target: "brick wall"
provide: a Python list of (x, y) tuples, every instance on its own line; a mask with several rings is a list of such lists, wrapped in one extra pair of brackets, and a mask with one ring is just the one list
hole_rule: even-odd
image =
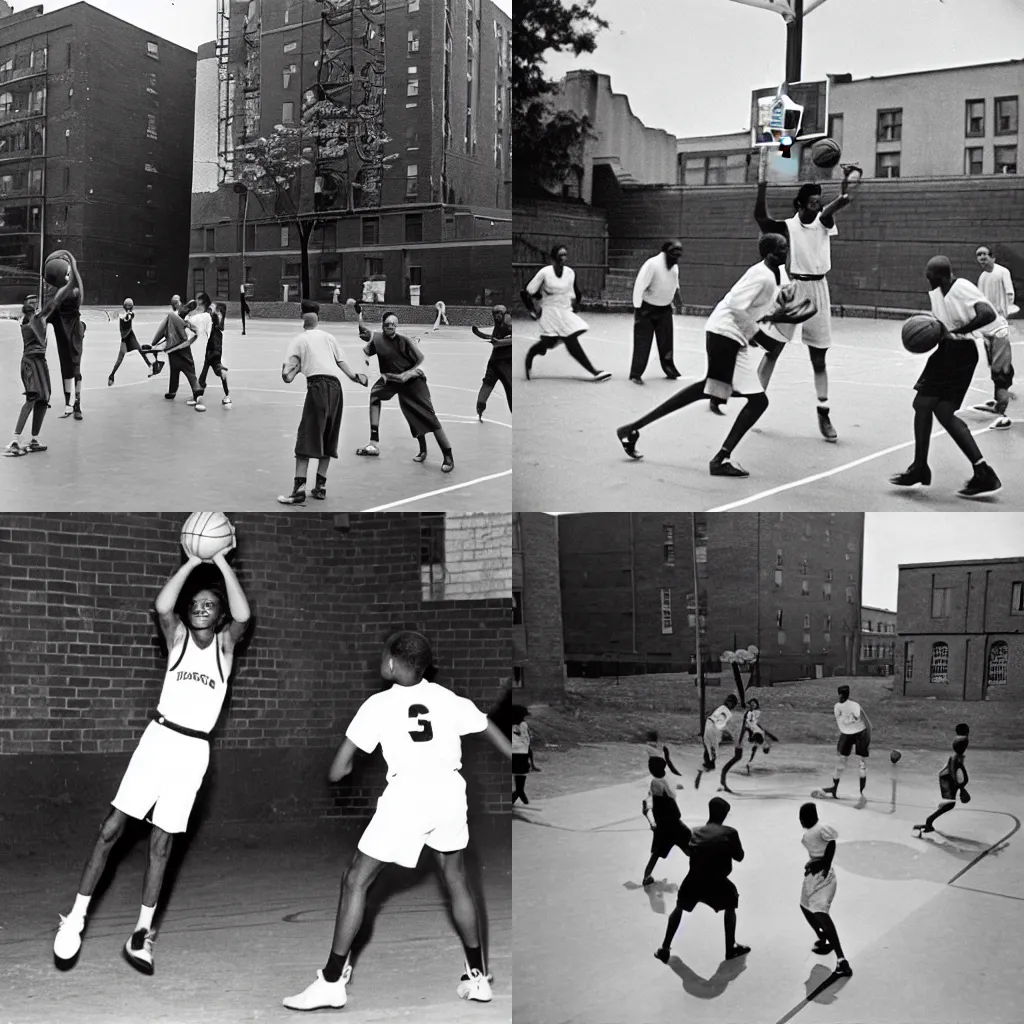
[(516, 698), (526, 703), (547, 699), (564, 690), (564, 662), (562, 626), (562, 603), (559, 573), (559, 518), (541, 513), (518, 513), (518, 536), (520, 543), (514, 568), (514, 586), (519, 591), (522, 622), (517, 625), (515, 664), (521, 671), (522, 688)]
[(584, 295), (590, 298), (600, 295), (605, 283), (605, 266), (607, 262), (608, 231), (605, 210), (581, 204), (539, 200), (515, 200), (513, 207), (513, 292), (516, 297), (538, 270), (548, 262), (548, 253), (555, 244), (565, 244), (569, 252), (569, 264), (575, 271), (577, 284)]
[[(363, 305), (364, 317), (370, 329), (377, 329), (385, 310), (398, 314), (400, 324), (432, 325), (438, 313), (434, 305), (410, 306), (387, 303)], [(474, 325), (484, 328), (493, 327), (493, 321), (489, 306), (452, 306), (446, 304), (446, 314), (450, 325), (468, 327)], [(301, 303), (268, 302), (248, 301), (251, 317), (273, 319), (289, 319), (301, 324)], [(322, 322), (358, 322), (357, 314), (343, 303), (335, 304), (329, 301), (323, 301), (318, 316)], [(240, 302), (227, 302), (228, 319), (237, 321), (240, 316)]]
[(448, 513), (446, 517), (445, 542), (445, 562), (446, 566), (445, 597), (452, 600), (477, 600), (487, 598), (511, 598), (511, 542), (512, 526), (511, 513)]
[[(333, 788), (325, 782), (326, 768), (349, 720), (364, 699), (379, 688), (380, 644), (396, 628), (420, 629), (432, 640), (442, 682), (489, 711), (509, 682), (510, 601), (504, 598), (423, 602), (420, 587), (420, 517), (416, 514), (286, 516), (229, 512), (239, 531), (234, 564), (252, 607), (254, 624), (250, 642), (237, 658), (232, 687), (214, 741), (211, 773), (204, 798), (212, 815), (225, 820), (366, 816), (383, 787), (383, 762), (378, 753), (349, 782)], [(177, 535), (185, 513), (105, 514), (0, 515), (0, 756), (0, 804), (7, 813), (30, 812), (35, 802), (62, 799), (98, 814), (108, 801), (156, 703), (166, 663), (151, 610), (157, 592), (182, 559)], [(507, 808), (505, 764), (485, 740), (470, 737), (465, 742), (465, 767), (472, 811), (498, 812)]]

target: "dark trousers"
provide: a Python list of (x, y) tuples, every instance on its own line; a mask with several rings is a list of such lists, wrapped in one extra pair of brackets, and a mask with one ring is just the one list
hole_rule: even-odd
[(655, 306), (645, 302), (634, 312), (633, 351), (630, 378), (641, 378), (646, 369), (651, 349), (652, 338), (656, 338), (660, 362), (663, 372), (668, 376), (675, 377), (678, 372), (675, 367), (673, 356), (673, 315), (672, 306)]

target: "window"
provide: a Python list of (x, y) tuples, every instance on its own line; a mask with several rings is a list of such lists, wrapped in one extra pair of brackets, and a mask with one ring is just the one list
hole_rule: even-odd
[(776, 564), (778, 567), (782, 567), (784, 563), (783, 560), (783, 549), (779, 548), (776, 555)]
[(1012, 584), (1011, 601), (1011, 614), (1024, 614), (1024, 582), (1018, 581)]
[(513, 666), (513, 676), (512, 689), (520, 689), (524, 687), (525, 675), (525, 671), (523, 667), (519, 666)]
[(147, 115), (147, 137), (151, 139), (157, 139), (157, 135), (156, 114), (151, 113)]
[(726, 184), (727, 157), (724, 155), (717, 155), (713, 156), (709, 156), (706, 161), (706, 172), (705, 183), (709, 185), (722, 184)]
[(229, 269), (226, 267), (217, 268), (216, 283), (216, 294), (218, 298), (227, 298), (230, 296), (229, 287)]
[(805, 649), (810, 647), (811, 643), (811, 634), (809, 631), (805, 631), (802, 637), (802, 641), (805, 647)]
[(671, 594), (671, 589), (661, 589), (660, 593), (661, 603), (661, 634), (672, 634), (673, 630), (672, 621)]
[(842, 147), (843, 139), (843, 114), (835, 114), (829, 116), (828, 129), (828, 135), (832, 138)]
[(418, 149), (419, 135), (417, 128), (410, 126), (406, 128), (406, 149), (410, 151), (414, 151)]
[(367, 245), (374, 245), (379, 244), (379, 217), (362, 217), (362, 244)]
[(205, 291), (205, 269), (201, 267), (195, 267), (192, 272), (193, 280), (193, 295)]
[(703, 521), (697, 521), (695, 525), (695, 539), (696, 561), (698, 565), (707, 563), (707, 524)]
[(965, 151), (964, 173), (967, 175), (978, 175), (982, 174), (983, 166), (983, 147), (967, 147)]
[(965, 136), (970, 137), (985, 136), (985, 100), (967, 100), (966, 104), (965, 121)]
[(0, 93), (0, 115), (9, 114), (14, 110), (14, 95), (10, 92)]
[(951, 592), (951, 588), (940, 588), (933, 585), (931, 615), (932, 618), (942, 618), (946, 617), (950, 614)]
[(774, 584), (776, 589), (782, 588), (783, 584), (783, 573), (781, 569), (776, 569), (774, 572)]
[(812, 530), (811, 527), (811, 523), (808, 519), (804, 524), (804, 529), (803, 533), (805, 538), (810, 538)]
[(1017, 174), (1017, 146), (996, 146), (994, 149), (994, 172), (998, 174)]
[(824, 632), (823, 634), (822, 649), (825, 653), (829, 652), (831, 643), (831, 636), (830, 632)]
[(863, 631), (871, 632), (871, 620), (865, 620), (862, 625)]
[(291, 53), (297, 51), (298, 43), (295, 41), (292, 41), (284, 43), (283, 48), (283, 53)]
[(280, 232), (280, 247), (285, 248), (289, 246), (289, 227), (286, 225), (281, 227)]
[(407, 52), (410, 56), (419, 52), (420, 44), (420, 33), (418, 29), (408, 30), (407, 39)]
[(876, 177), (883, 178), (896, 178), (900, 177), (900, 152), (892, 152), (890, 153), (878, 153), (876, 156)]
[(215, 250), (215, 228), (206, 228), (204, 233), (205, 237), (205, 251), (211, 252)]
[(294, 121), (294, 103), (291, 101), (286, 101), (282, 103), (282, 122), (287, 123)]
[(779, 630), (777, 634), (777, 643), (780, 648), (784, 646), (786, 642), (786, 634), (784, 630)]
[(1005, 686), (1007, 681), (1008, 655), (1008, 644), (1004, 641), (997, 641), (992, 644), (989, 652), (987, 682), (987, 686)]
[(904, 683), (911, 681), (913, 677), (914, 659), (914, 645), (913, 641), (905, 642), (904, 657)]
[(153, 72), (147, 74), (148, 86), (147, 84), (146, 92), (152, 95), (157, 95), (157, 74)]
[(522, 604), (522, 591), (513, 589), (512, 596), (513, 625), (520, 625), (523, 623)]
[(850, 604), (854, 603), (855, 588), (851, 587), (846, 587), (846, 601)]
[(148, 57), (155, 59), (159, 59), (159, 50), (158, 43), (154, 41), (147, 41), (146, 46), (146, 52)]
[(414, 199), (418, 197), (418, 166), (410, 163), (407, 167), (406, 179), (407, 177), (406, 192), (406, 199)]
[(383, 257), (366, 257), (364, 260), (364, 275), (367, 279), (383, 275)]
[(807, 575), (807, 570), (808, 564), (806, 559), (802, 559), (800, 569), (801, 575)]
[(408, 0), (408, 13), (414, 13), (420, 10), (420, 0)]
[(809, 583), (806, 579), (801, 581), (801, 596), (809, 596)]
[(810, 629), (811, 623), (811, 618), (810, 614), (804, 614), (803, 627), (805, 630)]
[(777, 628), (781, 628), (783, 625), (783, 610), (779, 607), (776, 612), (776, 622)]
[(297, 74), (297, 65), (293, 63), (285, 67), (282, 72), (283, 82), (283, 88), (288, 89), (290, 86), (292, 76)]
[(674, 531), (674, 526), (670, 524), (663, 525), (663, 541), (664, 561), (666, 565), (674, 565), (675, 554)]
[(945, 642), (935, 642), (932, 647), (930, 670), (930, 683), (934, 685), (948, 683), (948, 669), (949, 647)]
[(297, 278), (301, 276), (301, 262), (285, 262), (283, 269), (283, 277)]
[(1018, 97), (997, 97), (994, 102), (995, 124), (994, 135), (1013, 134), (1018, 131)]
[(902, 109), (878, 110), (877, 117), (877, 130), (876, 137), (878, 142), (901, 141)]
[(825, 569), (825, 581), (833, 581), (833, 569)]
[(824, 538), (826, 545), (830, 544), (831, 535), (830, 531), (827, 527), (824, 531)]
[(421, 573), (422, 595), (423, 600), (443, 600), (445, 581), (445, 512), (421, 512), (420, 517)]
[(69, 41), (66, 48), (66, 65), (69, 70), (72, 65), (72, 45)]
[(418, 78), (409, 77), (407, 84), (407, 97), (418, 97), (419, 85)]

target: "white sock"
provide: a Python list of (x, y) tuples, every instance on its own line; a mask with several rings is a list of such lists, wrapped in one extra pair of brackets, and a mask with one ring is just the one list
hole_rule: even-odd
[(151, 930), (156, 907), (148, 907), (143, 904), (140, 908), (140, 912), (137, 924), (135, 930), (144, 929)]
[(87, 895), (77, 894), (75, 902), (71, 912), (69, 916), (78, 916), (84, 918), (87, 914), (89, 903), (91, 899), (91, 895)]

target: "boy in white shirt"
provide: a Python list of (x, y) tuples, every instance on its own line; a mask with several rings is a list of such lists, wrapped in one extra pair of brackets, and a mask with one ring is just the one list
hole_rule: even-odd
[(463, 735), (482, 732), (502, 755), (512, 758), (512, 745), (498, 727), (470, 701), (429, 680), (435, 675), (430, 644), (421, 634), (409, 631), (392, 635), (385, 645), (380, 669), (382, 678), (395, 685), (368, 698), (354, 716), (329, 771), (329, 780), (336, 783), (352, 772), (355, 752), (372, 753), (380, 744), (388, 767), (388, 784), (344, 878), (331, 951), (326, 965), (303, 992), (283, 1000), (284, 1007), (301, 1010), (343, 1006), (347, 1003), (346, 985), (351, 976), (350, 951), (363, 922), (368, 889), (387, 862), (415, 869), (424, 845), (430, 847), (450, 898), (452, 915), (465, 950), (466, 971), (456, 991), (460, 998), (481, 1001), (491, 1000), (490, 979), (484, 967), (476, 908), (463, 866), (463, 851), (468, 843), (465, 781), (460, 773)]
[(735, 695), (729, 694), (725, 699), (724, 703), (717, 708), (706, 718), (703, 736), (703, 747), (704, 753), (703, 766), (697, 773), (695, 780), (695, 787), (699, 789), (702, 773), (713, 771), (715, 767), (719, 745), (723, 734), (731, 719), (732, 713), (737, 705), (738, 701)]
[(514, 784), (513, 806), (517, 799), (521, 799), (524, 805), (529, 805), (529, 800), (525, 792), (525, 778), (530, 770), (530, 754), (531, 736), (529, 727), (525, 720), (529, 715), (528, 709), (520, 705), (512, 705), (512, 768)]
[(856, 701), (850, 700), (850, 686), (843, 684), (838, 687), (838, 700), (834, 706), (834, 714), (840, 733), (837, 745), (837, 758), (833, 774), (833, 782), (831, 786), (815, 792), (811, 795), (818, 797), (831, 796), (836, 799), (840, 776), (845, 767), (850, 753), (855, 750), (859, 759), (859, 783), (862, 800), (866, 784), (866, 763), (864, 759), (868, 757), (871, 735), (871, 726), (867, 715)]
[[(973, 407), (977, 411), (991, 413), (998, 416), (991, 429), (1007, 429), (1012, 425), (1010, 419), (1005, 415), (1009, 399), (1009, 389), (1012, 384), (1014, 375), (1009, 325), (998, 327), (984, 336), (986, 354), (994, 387), (994, 398)], [(982, 270), (978, 280), (978, 287), (985, 299), (1004, 321), (1015, 307), (1014, 303), (1015, 293), (1011, 275), (1007, 268), (996, 263), (989, 246), (983, 245), (976, 250), (976, 258)]]

